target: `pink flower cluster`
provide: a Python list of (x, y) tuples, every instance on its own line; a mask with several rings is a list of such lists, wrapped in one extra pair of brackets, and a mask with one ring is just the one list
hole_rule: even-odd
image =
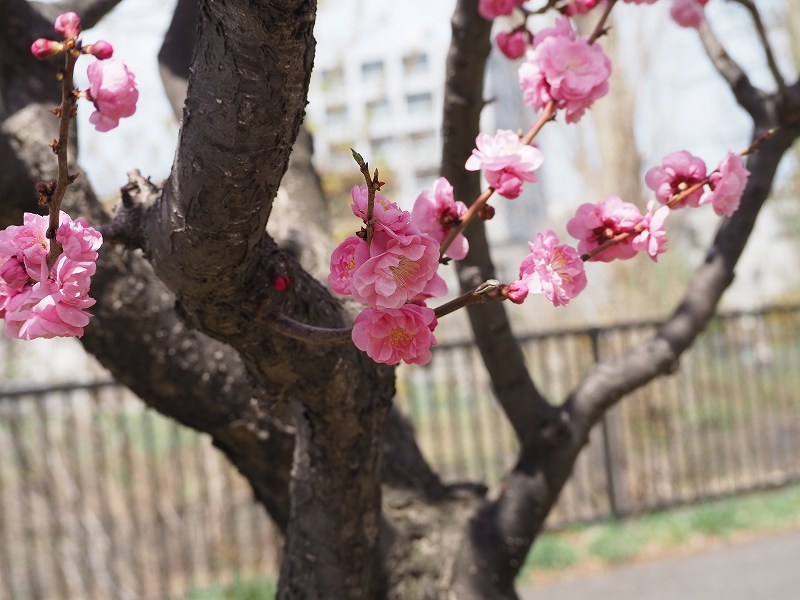
[[(652, 204), (646, 216), (634, 205), (623, 201), (617, 196), (611, 196), (597, 204), (586, 203), (579, 206), (574, 217), (567, 222), (567, 232), (579, 241), (577, 249), (583, 255), (591, 255), (589, 260), (608, 262), (616, 259), (625, 260), (631, 258), (641, 251), (645, 251), (654, 260), (669, 247), (664, 230), (664, 223), (670, 209), (665, 206), (655, 210)], [(601, 246), (603, 249), (594, 254)]]
[(704, 19), (704, 7), (708, 0), (674, 0), (670, 10), (670, 15), (680, 26), (699, 29)]
[(98, 60), (89, 66), (87, 72), (90, 86), (84, 95), (94, 103), (95, 111), (89, 119), (98, 132), (106, 132), (118, 126), (119, 119), (132, 116), (136, 109), (138, 94), (134, 76), (122, 61), (112, 58), (114, 48), (108, 43), (101, 40), (92, 44), (82, 45), (77, 39), (81, 32), (80, 18), (73, 12), (60, 14), (56, 19), (54, 28), (64, 36), (64, 43), (42, 38), (38, 39), (32, 44), (31, 51), (36, 58), (43, 60), (64, 52), (71, 48), (80, 48), (81, 53), (94, 55)]
[(577, 35), (567, 17), (560, 16), (554, 27), (545, 29), (534, 35), (533, 46), (519, 70), (520, 85), (523, 91), (523, 102), (537, 110), (544, 108), (550, 101), (554, 101), (557, 107), (566, 111), (566, 121), (573, 123), (578, 121), (593, 102), (608, 93), (608, 80), (611, 73), (611, 62), (597, 43), (590, 44), (587, 37)]
[(466, 162), (465, 169), (473, 171), (483, 169), (487, 181), (495, 190), (499, 194), (510, 199), (518, 197), (522, 190), (523, 181), (536, 182), (535, 170), (539, 168), (543, 161), (542, 152), (536, 147), (522, 144), (517, 134), (510, 130), (498, 130), (494, 137), (481, 132), (476, 139), (476, 147)]
[[(742, 156), (729, 152), (716, 171), (707, 175), (705, 162), (683, 150), (666, 155), (659, 166), (653, 167), (646, 173), (645, 182), (650, 189), (654, 190), (658, 201), (673, 208), (680, 208), (686, 206), (698, 207), (710, 203), (717, 214), (723, 216), (731, 216), (738, 207), (750, 173), (745, 167)], [(710, 187), (710, 191), (703, 190), (706, 183)], [(687, 194), (691, 188), (697, 188)]]
[(88, 295), (92, 275), (95, 273), (98, 250), (102, 243), (102, 236), (83, 219), (72, 220), (66, 213), (60, 212), (60, 225), (56, 233), (56, 240), (62, 245), (63, 251), (51, 269), (47, 267), (47, 259), (50, 243), (46, 236), (48, 225), (48, 217), (25, 213), (23, 226), (11, 226), (0, 232), (0, 317), (5, 320), (4, 334), (21, 339), (81, 336), (91, 316), (85, 311), (96, 302)]
[(529, 242), (530, 254), (523, 259), (520, 267), (519, 280), (510, 285), (505, 295), (514, 303), (522, 303), (529, 293), (541, 293), (556, 307), (566, 305), (586, 287), (587, 281), (582, 260), (576, 249), (566, 244), (561, 244), (553, 231), (547, 230), (543, 233), (538, 233), (534, 242)]
[(478, 7), (479, 14), (486, 20), (492, 20), (499, 16), (510, 15), (515, 8), (523, 4), (525, 0), (479, 0)]
[[(357, 318), (352, 335), (353, 343), (377, 362), (395, 364), (401, 361), (425, 365), (430, 359), (430, 346), (436, 342), (432, 332), (436, 324), (435, 312), (423, 304), (425, 299), (446, 294), (446, 285), (438, 274), (440, 242), (465, 212), (465, 206), (453, 200), (452, 188), (446, 180), (440, 178), (434, 185), (433, 193), (423, 192), (417, 200), (413, 214), (404, 211), (381, 195), (376, 194), (373, 214), (374, 234), (370, 243), (357, 236), (346, 238), (332, 254), (328, 282), (333, 292), (348, 295), (369, 306)], [(357, 186), (352, 189), (352, 211), (366, 223), (368, 208), (368, 191), (366, 186)], [(451, 257), (466, 255), (466, 241), (457, 237), (450, 249)]]

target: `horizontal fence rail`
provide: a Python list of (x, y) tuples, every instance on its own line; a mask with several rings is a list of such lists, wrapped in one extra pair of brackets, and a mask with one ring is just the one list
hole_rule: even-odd
[[(254, 501), (249, 487), (205, 437), (155, 413), (113, 381), (94, 384), (0, 391), (0, 598), (15, 600), (155, 600), (204, 598), (205, 589), (274, 570), (278, 535)], [(682, 360), (678, 371), (639, 390), (608, 413), (577, 462), (574, 473), (548, 523), (550, 527), (636, 513), (800, 481), (800, 306), (718, 316)], [(477, 350), (469, 343), (437, 345), (433, 362), (424, 367), (403, 367), (399, 372), (397, 402), (413, 421), (423, 453), (446, 480), (482, 480), (495, 486), (517, 458), (515, 435), (491, 396), (489, 379)], [(526, 336), (520, 339), (533, 377), (550, 399), (562, 399), (595, 362), (616, 357), (655, 331), (657, 323), (641, 322), (604, 328), (574, 329)]]

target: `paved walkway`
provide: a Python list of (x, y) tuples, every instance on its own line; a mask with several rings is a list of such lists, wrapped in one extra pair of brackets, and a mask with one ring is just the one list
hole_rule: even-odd
[(800, 531), (793, 531), (711, 550), (699, 554), (625, 566), (606, 572), (526, 590), (521, 595), (524, 600), (800, 600)]

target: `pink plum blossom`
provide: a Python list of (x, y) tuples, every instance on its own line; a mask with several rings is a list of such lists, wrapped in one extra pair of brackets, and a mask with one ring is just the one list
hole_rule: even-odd
[(499, 16), (511, 14), (516, 7), (521, 5), (526, 0), (479, 0), (478, 7), (479, 14), (486, 20), (492, 20)]
[(89, 120), (95, 127), (97, 131), (105, 132), (118, 127), (119, 119), (132, 116), (135, 112), (138, 93), (134, 76), (123, 62), (117, 59), (97, 60), (89, 65), (87, 72), (90, 84), (89, 91), (90, 98), (95, 106), (95, 112), (91, 115)]
[(522, 304), (529, 294), (529, 290), (527, 285), (523, 280), (519, 280), (507, 285), (503, 293), (507, 299), (516, 304)]
[(706, 192), (700, 201), (701, 205), (710, 203), (717, 215), (730, 217), (738, 208), (750, 174), (745, 166), (741, 155), (729, 152), (717, 170), (709, 176), (711, 191)]
[(437, 342), (432, 332), (436, 324), (435, 312), (428, 307), (415, 304), (407, 304), (399, 308), (380, 310), (370, 307), (361, 312), (355, 321), (352, 332), (352, 339), (356, 347), (363, 351), (376, 362), (393, 365), (402, 361), (422, 365), (427, 364), (431, 359), (431, 346)]
[(411, 229), (407, 232), (394, 232), (379, 223), (369, 247), (369, 257), (361, 265), (357, 262), (350, 284), (350, 293), (357, 300), (371, 306), (382, 309), (400, 307), (410, 299), (423, 292), (428, 282), (438, 270), (439, 244), (429, 236)]
[(40, 60), (44, 60), (58, 54), (63, 51), (64, 47), (62, 43), (43, 38), (39, 38), (32, 43), (31, 50), (34, 57)]
[[(656, 193), (656, 197), (661, 204), (666, 204), (677, 194), (702, 181), (706, 176), (706, 165), (701, 159), (692, 155), (687, 150), (683, 150), (665, 155), (660, 166), (653, 167), (646, 172), (645, 179), (646, 185)], [(702, 186), (694, 192), (676, 204), (672, 205), (672, 209), (687, 206), (697, 207), (703, 192)]]
[(593, 103), (608, 92), (608, 79), (611, 73), (611, 63), (598, 43), (590, 44), (587, 37), (577, 36), (566, 16), (558, 17), (554, 27), (545, 29), (534, 36), (533, 46), (519, 70), (520, 84), (523, 91), (523, 102), (537, 110), (544, 108), (552, 99), (557, 107), (566, 111), (566, 122), (576, 123)]
[(113, 54), (113, 48), (110, 43), (100, 40), (89, 45), (82, 46), (82, 52), (85, 54), (90, 54), (94, 56), (99, 60), (105, 60), (111, 58)]
[(603, 202), (595, 204), (586, 203), (579, 206), (574, 217), (568, 221), (566, 228), (569, 234), (579, 240), (577, 249), (582, 255), (589, 253), (623, 233), (629, 234), (627, 238), (609, 247), (589, 260), (609, 262), (615, 259), (630, 259), (638, 253), (632, 246), (632, 235), (641, 232), (638, 228), (643, 218), (640, 211), (635, 205), (622, 201), (618, 196), (610, 195)]
[(499, 32), (495, 38), (495, 42), (499, 50), (509, 59), (517, 59), (522, 57), (525, 53), (531, 41), (531, 34), (526, 30), (517, 30), (509, 32)]
[(328, 277), (328, 283), (333, 292), (344, 295), (350, 294), (350, 284), (355, 270), (357, 266), (364, 263), (369, 258), (369, 248), (366, 242), (359, 237), (351, 236), (345, 240), (333, 251), (330, 262), (330, 273)]
[(68, 12), (60, 15), (56, 18), (54, 26), (56, 31), (62, 34), (65, 39), (76, 37), (81, 33), (81, 21), (77, 14), (73, 12)]
[(670, 15), (676, 23), (683, 27), (699, 29), (703, 21), (704, 17), (703, 7), (709, 0), (674, 0), (670, 10)]
[[(411, 221), (421, 232), (430, 236), (440, 244), (445, 238), (450, 230), (459, 223), (461, 219), (467, 211), (467, 207), (463, 202), (455, 201), (452, 186), (445, 178), (439, 178), (434, 183), (433, 190), (424, 190), (417, 198), (411, 213)], [(463, 234), (458, 234), (445, 253), (454, 260), (462, 260), (468, 252), (468, 243)]]
[(60, 225), (56, 232), (56, 238), (64, 249), (51, 270), (46, 267), (50, 243), (46, 236), (48, 217), (25, 213), (23, 226), (11, 226), (0, 232), (0, 318), (4, 318), (6, 335), (23, 339), (62, 336), (80, 336), (90, 317), (84, 310), (96, 303), (88, 294), (91, 278), (96, 269), (97, 250), (102, 242), (102, 236), (82, 219), (73, 220), (63, 211), (60, 215)]
[[(397, 204), (376, 193), (374, 201), (373, 214), (373, 218), (377, 224), (379, 223), (390, 229), (403, 229), (411, 222), (411, 214), (399, 208)], [(368, 190), (366, 185), (361, 185), (352, 187), (351, 194), (352, 201), (351, 207), (354, 214), (366, 222), (368, 210)]]
[(487, 182), (501, 195), (510, 199), (516, 198), (521, 193), (523, 181), (536, 182), (536, 177), (534, 171), (540, 167), (543, 161), (543, 155), (538, 148), (528, 145), (523, 145), (514, 131), (500, 129), (493, 137), (481, 132), (476, 139), (476, 147), (466, 162), (465, 169), (473, 171), (483, 169)]
[(668, 242), (664, 228), (665, 221), (670, 212), (669, 206), (661, 206), (656, 209), (656, 202), (651, 200), (648, 204), (648, 211), (640, 223), (642, 231), (632, 239), (631, 246), (638, 252), (645, 251), (653, 261), (657, 261), (657, 256), (667, 251), (668, 247)]
[(583, 263), (577, 251), (571, 246), (559, 243), (558, 236), (551, 230), (547, 230), (543, 233), (538, 233), (534, 242), (529, 242), (530, 254), (521, 262), (519, 278), (527, 287), (530, 293), (542, 293), (555, 306), (565, 306), (585, 288), (587, 284)]
[(598, 5), (601, 0), (571, 0), (566, 6), (566, 15), (584, 14), (587, 13)]

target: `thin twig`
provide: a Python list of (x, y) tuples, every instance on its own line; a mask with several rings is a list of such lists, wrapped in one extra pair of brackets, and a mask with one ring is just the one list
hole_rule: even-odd
[(779, 91), (782, 97), (786, 97), (787, 85), (779, 69), (775, 56), (768, 38), (765, 26), (760, 13), (756, 5), (750, 0), (731, 0), (742, 6), (750, 12), (759, 37), (764, 50), (770, 71), (777, 85)]

